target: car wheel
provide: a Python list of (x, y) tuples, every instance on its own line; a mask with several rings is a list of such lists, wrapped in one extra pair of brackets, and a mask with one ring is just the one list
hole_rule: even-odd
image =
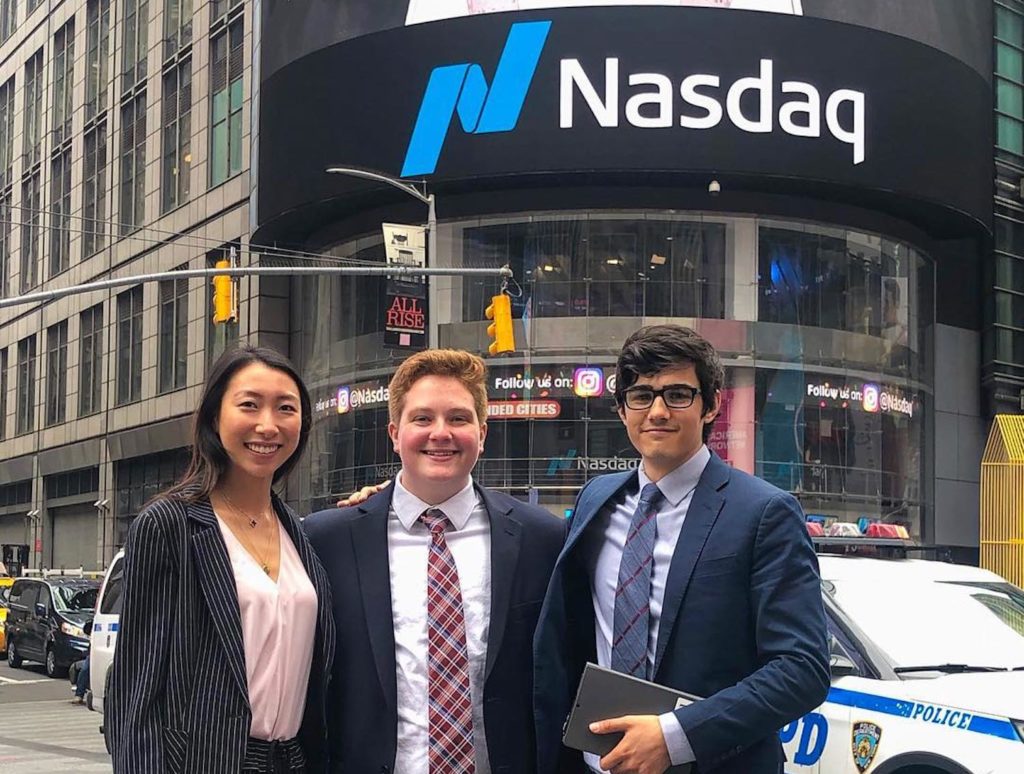
[(11, 668), (20, 668), (22, 665), (22, 660), (20, 656), (16, 651), (14, 642), (12, 639), (8, 644), (8, 663)]
[(58, 666), (55, 653), (52, 647), (48, 647), (45, 656), (45, 672), (48, 677), (55, 678), (64, 677), (66, 673), (65, 669)]

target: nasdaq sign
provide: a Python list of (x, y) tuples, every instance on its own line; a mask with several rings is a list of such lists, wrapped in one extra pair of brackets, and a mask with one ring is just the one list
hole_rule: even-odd
[(402, 177), (434, 173), (452, 119), (457, 112), (464, 132), (476, 134), (511, 131), (516, 127), (523, 104), (551, 26), (551, 21), (513, 23), (489, 88), (481, 66), (477, 64), (457, 64), (437, 67), (431, 73), (418, 114), (401, 173)]
[[(824, 96), (812, 83), (787, 79), (776, 85), (774, 61), (760, 58), (758, 73), (724, 85), (719, 74), (690, 73), (676, 79), (666, 73), (648, 72), (621, 73), (620, 57), (607, 57), (601, 75), (591, 76), (577, 57), (559, 60), (558, 127), (571, 130), (576, 124), (575, 98), (581, 98), (592, 118), (602, 128), (618, 127), (622, 113), (626, 123), (639, 129), (712, 129), (726, 118), (741, 131), (754, 134), (772, 132), (776, 125), (786, 134), (799, 137), (821, 137), (823, 124), (834, 139), (851, 146), (853, 165), (865, 161), (865, 93), (851, 89), (838, 89)], [(436, 67), (431, 73), (417, 115), (400, 176), (404, 177), (434, 173), (455, 114), (467, 135), (514, 131), (553, 22), (549, 21), (512, 23), (490, 87), (480, 64), (463, 63)], [(792, 97), (780, 103), (775, 115), (776, 92)]]

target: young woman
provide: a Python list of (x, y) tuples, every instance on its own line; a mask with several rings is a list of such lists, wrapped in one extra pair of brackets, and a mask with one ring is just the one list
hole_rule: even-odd
[(308, 392), (291, 364), (274, 350), (244, 346), (222, 356), (213, 367), (194, 416), (191, 462), (181, 482), (149, 503), (131, 525), (126, 548), (124, 604), (107, 703), (108, 742), (117, 774), (280, 772), (326, 772), (325, 697), (335, 640), (329, 585), (295, 515), (272, 490), (298, 462), (308, 437), (312, 414)]

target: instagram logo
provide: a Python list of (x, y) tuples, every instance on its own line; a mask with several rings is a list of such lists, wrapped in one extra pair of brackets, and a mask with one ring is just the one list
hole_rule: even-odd
[(598, 397), (604, 392), (604, 377), (602, 368), (590, 367), (579, 367), (575, 369), (573, 379), (573, 390), (576, 395), (583, 398)]
[(864, 411), (872, 413), (878, 412), (880, 408), (879, 393), (879, 385), (866, 382), (863, 387), (862, 403), (862, 407)]
[(346, 387), (340, 387), (337, 392), (337, 414), (346, 414), (351, 408), (351, 402), (350, 398), (351, 392), (349, 387), (345, 386)]

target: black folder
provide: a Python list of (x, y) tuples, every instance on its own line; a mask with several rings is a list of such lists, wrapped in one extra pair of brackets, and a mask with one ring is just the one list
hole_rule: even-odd
[[(596, 721), (637, 714), (659, 715), (701, 699), (695, 696), (587, 662), (580, 682), (574, 704), (563, 730), (563, 744), (571, 748), (604, 756), (616, 746), (622, 737), (622, 733), (596, 734), (589, 731), (589, 724)], [(669, 768), (670, 773), (685, 774), (693, 769), (688, 764)]]

